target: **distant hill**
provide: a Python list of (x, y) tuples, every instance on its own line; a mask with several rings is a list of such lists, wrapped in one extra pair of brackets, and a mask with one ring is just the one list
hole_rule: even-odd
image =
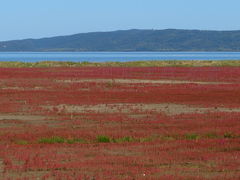
[(240, 51), (240, 31), (213, 31), (191, 30), (185, 30), (168, 29), (164, 30), (124, 30), (108, 32), (101, 32), (83, 33), (72, 35), (38, 39), (31, 39), (7, 41), (0, 42), (0, 51), (4, 52), (9, 51)]

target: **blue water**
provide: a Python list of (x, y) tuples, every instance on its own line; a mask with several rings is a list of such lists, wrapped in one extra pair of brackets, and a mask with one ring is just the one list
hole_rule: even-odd
[(84, 61), (95, 62), (100, 62), (115, 61), (124, 62), (128, 61), (147, 60), (240, 60), (240, 52), (0, 52), (0, 61), (20, 61), (27, 62), (50, 61), (67, 61), (80, 62)]

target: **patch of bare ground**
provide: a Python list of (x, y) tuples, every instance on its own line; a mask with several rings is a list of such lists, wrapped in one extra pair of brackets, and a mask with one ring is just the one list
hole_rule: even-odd
[(0, 174), (4, 172), (4, 166), (3, 161), (4, 160), (0, 159)]
[(49, 117), (48, 117), (37, 115), (26, 115), (8, 114), (0, 114), (0, 128), (15, 127), (17, 127), (28, 124), (29, 125), (46, 125), (50, 127), (56, 127), (61, 122), (55, 119), (57, 118)]
[(232, 84), (228, 82), (210, 82), (198, 81), (194, 81), (176, 80), (153, 80), (135, 79), (80, 79), (78, 80), (57, 80), (57, 82), (64, 83), (83, 83), (88, 82), (105, 83), (120, 83), (137, 84), (141, 83), (146, 84), (146, 83), (157, 84), (185, 84), (189, 83), (198, 84)]
[(75, 113), (137, 113), (147, 113), (152, 112), (163, 113), (170, 116), (172, 115), (185, 114), (194, 113), (198, 113), (219, 112), (240, 112), (240, 108), (230, 108), (218, 107), (220, 108), (212, 107), (208, 108), (202, 107), (192, 106), (181, 104), (164, 103), (160, 104), (123, 104), (119, 103), (117, 104), (108, 104), (86, 105), (68, 105), (48, 106), (44, 106), (43, 108), (50, 110), (54, 109), (52, 108), (56, 108), (60, 111), (58, 112)]
[[(191, 166), (173, 165), (167, 164), (160, 167), (164, 168), (164, 171), (163, 171), (154, 175), (160, 179), (161, 179), (160, 177), (164, 175), (171, 176), (177, 175), (178, 176), (185, 176), (196, 177), (194, 176), (204, 177), (201, 179), (221, 179), (220, 176), (222, 176), (226, 179), (240, 179), (236, 177), (237, 171), (214, 171), (210, 168), (206, 166), (204, 170), (201, 170), (201, 168), (199, 168), (203, 166), (198, 167), (198, 165)], [(187, 171), (177, 172), (176, 173), (176, 169), (181, 168), (183, 168), (184, 167), (191, 169)], [(196, 170), (198, 170), (198, 172), (196, 175)], [(189, 179), (188, 177), (187, 179)]]
[(29, 121), (33, 121), (44, 120), (45, 118), (46, 117), (35, 115), (22, 115), (6, 114), (0, 114), (0, 121), (3, 120), (14, 120)]
[[(1, 180), (10, 179), (8, 180), (23, 179), (28, 179), (41, 180), (46, 178), (43, 178), (43, 176), (49, 173), (50, 173), (50, 171), (44, 170), (33, 171), (31, 170), (32, 171), (18, 172), (11, 172), (5, 173), (3, 178), (2, 179), (0, 178)], [(48, 180), (55, 180), (52, 178), (48, 178)], [(31, 178), (26, 178), (26, 177), (30, 177)]]
[(119, 148), (110, 149), (106, 149), (102, 152), (108, 155), (121, 156), (141, 156), (144, 154), (136, 151), (132, 151), (125, 148), (121, 148), (117, 147)]
[(0, 90), (17, 90), (21, 91), (26, 90), (43, 90), (47, 88), (42, 87), (26, 88), (28, 87), (0, 87)]

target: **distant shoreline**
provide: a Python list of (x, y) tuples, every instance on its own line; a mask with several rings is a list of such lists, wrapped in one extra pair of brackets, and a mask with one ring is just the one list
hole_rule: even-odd
[(37, 68), (58, 67), (240, 67), (240, 60), (167, 60), (169, 61), (163, 60), (157, 60), (153, 61), (142, 61), (120, 62), (81, 62), (59, 61), (49, 61), (31, 62), (9, 61), (1, 61), (0, 64), (0, 68)]

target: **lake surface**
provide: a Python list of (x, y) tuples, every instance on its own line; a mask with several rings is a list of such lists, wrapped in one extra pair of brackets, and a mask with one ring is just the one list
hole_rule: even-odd
[(240, 60), (240, 52), (0, 52), (0, 61), (18, 61), (27, 62), (50, 61), (67, 61), (80, 62), (84, 61), (95, 62), (100, 62), (115, 61), (124, 62), (128, 61), (149, 60)]

